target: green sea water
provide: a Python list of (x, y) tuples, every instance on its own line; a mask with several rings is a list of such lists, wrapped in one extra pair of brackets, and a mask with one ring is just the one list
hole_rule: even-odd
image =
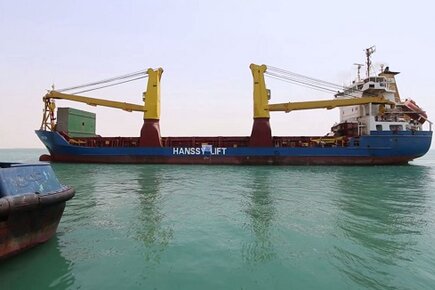
[[(427, 155), (407, 166), (344, 167), (340, 166), (204, 166), (53, 164), (53, 168), (60, 180), (76, 189), (76, 196), (68, 202), (56, 236), (48, 242), (13, 258), (0, 262), (0, 289), (289, 289), (435, 289), (435, 151), (430, 151)], [(42, 150), (0, 150), (0, 161), (36, 161)]]

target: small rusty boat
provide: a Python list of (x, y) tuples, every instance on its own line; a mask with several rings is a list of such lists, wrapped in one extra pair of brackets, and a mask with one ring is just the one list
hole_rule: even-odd
[(45, 242), (55, 234), (64, 210), (66, 201), (72, 198), (75, 192), (71, 187), (65, 186), (60, 183), (50, 165), (45, 163), (35, 164), (7, 163), (0, 161), (0, 260), (18, 253), (24, 250)]

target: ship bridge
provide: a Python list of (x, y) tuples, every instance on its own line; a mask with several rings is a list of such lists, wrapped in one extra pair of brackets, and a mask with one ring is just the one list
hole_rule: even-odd
[(363, 81), (363, 84), (360, 90), (364, 91), (372, 89), (382, 90), (386, 90), (387, 86), (386, 84), (387, 84), (386, 78), (382, 77), (369, 77)]

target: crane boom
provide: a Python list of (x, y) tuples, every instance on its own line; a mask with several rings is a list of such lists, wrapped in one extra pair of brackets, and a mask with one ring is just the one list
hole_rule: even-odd
[(281, 111), (288, 112), (298, 110), (319, 109), (323, 108), (330, 109), (347, 106), (371, 104), (386, 104), (395, 105), (395, 103), (379, 96), (375, 97), (345, 98), (326, 100), (282, 103), (276, 104), (269, 104), (270, 92), (267, 88), (265, 83), (264, 74), (267, 70), (267, 65), (261, 65), (251, 64), (250, 67), (253, 76), (254, 82), (254, 119), (258, 119), (269, 118), (269, 112), (274, 111)]
[[(44, 104), (44, 108), (43, 117), (41, 125), (41, 130), (45, 129), (54, 130), (56, 129), (55, 105), (54, 100), (57, 99), (67, 100), (84, 103), (93, 106), (102, 106), (119, 109), (130, 112), (135, 111), (144, 113), (144, 121), (158, 123), (160, 116), (160, 81), (163, 70), (162, 68), (155, 69), (149, 68), (147, 71), (148, 80), (147, 91), (143, 95), (144, 104), (140, 105), (128, 103), (88, 97), (71, 94), (67, 94), (52, 90), (47, 93), (43, 98)], [(153, 124), (153, 128), (157, 126)]]
[(338, 107), (369, 104), (389, 104), (394, 105), (394, 103), (381, 97), (363, 97), (361, 98), (337, 99), (330, 100), (310, 101), (298, 102), (294, 102), (274, 104), (269, 104), (268, 107), (269, 111), (281, 111), (288, 112), (296, 110), (320, 109), (324, 108), (329, 110)]
[(145, 107), (142, 105), (133, 104), (124, 102), (113, 101), (109, 100), (94, 98), (86, 97), (77, 95), (60, 93), (60, 92), (52, 90), (44, 96), (43, 100), (56, 99), (61, 99), (79, 102), (85, 103), (92, 106), (102, 106), (120, 109), (130, 112), (134, 111), (145, 112)]

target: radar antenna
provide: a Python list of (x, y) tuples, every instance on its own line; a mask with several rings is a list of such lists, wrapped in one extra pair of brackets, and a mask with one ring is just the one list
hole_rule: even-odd
[(364, 51), (366, 51), (366, 57), (367, 73), (367, 78), (370, 77), (370, 73), (371, 63), (370, 57), (376, 50), (376, 46), (371, 46), (373, 47), (368, 48)]

